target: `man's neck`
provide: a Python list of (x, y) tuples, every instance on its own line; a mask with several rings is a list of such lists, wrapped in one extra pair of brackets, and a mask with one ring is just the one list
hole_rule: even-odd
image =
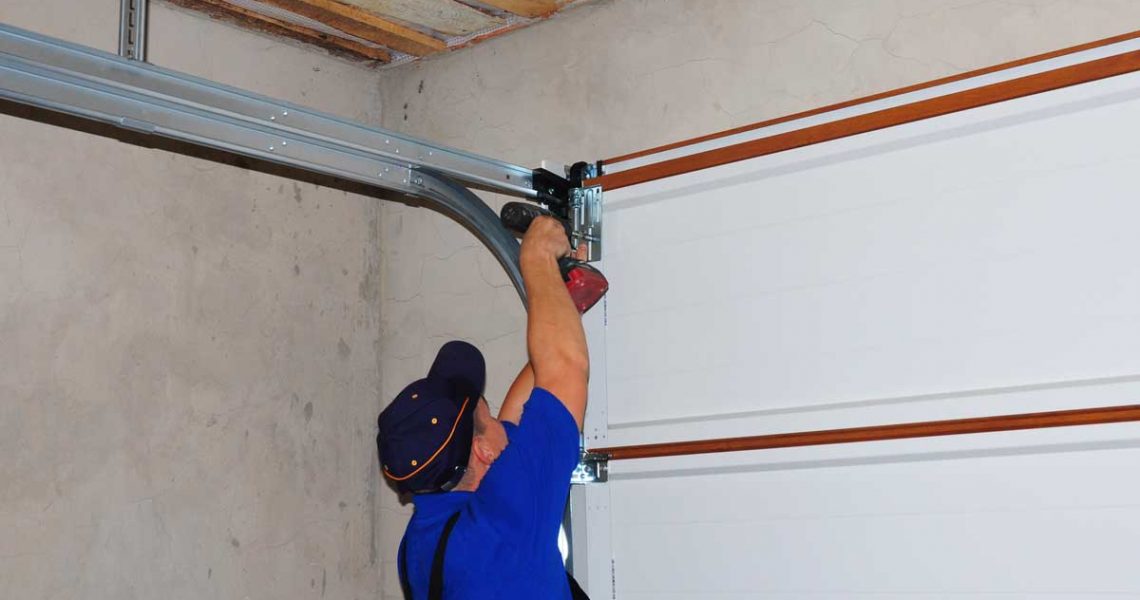
[(473, 492), (477, 490), (489, 467), (476, 462), (474, 464), (470, 464), (464, 476), (452, 491), (458, 491)]

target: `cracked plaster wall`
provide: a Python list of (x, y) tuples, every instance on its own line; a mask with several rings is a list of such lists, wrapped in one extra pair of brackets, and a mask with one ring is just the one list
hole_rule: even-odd
[[(605, 0), (576, 8), (547, 22), (459, 52), (381, 74), (384, 126), (529, 166), (549, 158), (562, 163), (603, 158), (1137, 29), (1140, 24), (1140, 2), (1117, 0)], [(488, 399), (496, 405), (525, 356), (523, 311), (502, 270), (468, 232), (430, 211), (389, 204), (382, 207), (382, 394), (386, 402), (408, 382), (424, 374), (437, 347), (449, 338), (468, 339), (483, 348), (489, 363)], [(393, 559), (409, 510), (386, 488), (381, 494), (381, 555), (385, 568), (384, 598), (400, 598)], [(503, 199), (485, 195), (496, 208)]]
[[(372, 437), (378, 401), (378, 208), (375, 200), (7, 116), (0, 117), (0, 597), (25, 599), (376, 598), (380, 591), (374, 507), (378, 485)], [(380, 108), (372, 70), (152, 3), (151, 62), (365, 121), (378, 122)], [(118, 0), (0, 0), (0, 21), (112, 51), (117, 47)]]

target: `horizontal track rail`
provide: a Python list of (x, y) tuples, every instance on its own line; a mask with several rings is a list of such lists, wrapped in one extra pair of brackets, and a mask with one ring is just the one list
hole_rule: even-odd
[(1140, 421), (1140, 405), (1117, 406), (948, 420), (920, 422), (744, 437), (661, 443), (589, 449), (589, 453), (611, 460), (621, 460), (760, 450), (868, 442), (1063, 427)]
[[(316, 172), (337, 171), (357, 181), (397, 191), (411, 192), (409, 172), (421, 169), (441, 173), (458, 180), (514, 196), (534, 198), (531, 169), (427, 142), (404, 134), (365, 125), (220, 84), (8, 26), (0, 23), (0, 97), (106, 122), (129, 129), (231, 150), (233, 142), (222, 138), (243, 131), (251, 149), (278, 163), (293, 159), (314, 164)], [(189, 127), (184, 119), (209, 120), (209, 131)], [(304, 158), (307, 149), (324, 154)]]

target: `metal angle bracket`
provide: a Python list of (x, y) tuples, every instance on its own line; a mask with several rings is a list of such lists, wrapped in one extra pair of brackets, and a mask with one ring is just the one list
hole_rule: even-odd
[(119, 51), (120, 56), (133, 60), (146, 61), (146, 52), (148, 12), (148, 0), (120, 0), (120, 28)]
[(580, 461), (571, 475), (571, 485), (582, 485), (596, 483), (604, 483), (608, 481), (608, 467), (609, 455), (589, 452), (583, 452), (580, 457)]

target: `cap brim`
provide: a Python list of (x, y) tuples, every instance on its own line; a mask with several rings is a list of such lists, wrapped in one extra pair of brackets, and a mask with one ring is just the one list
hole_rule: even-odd
[(484, 391), (486, 372), (485, 361), (480, 351), (471, 344), (460, 341), (452, 341), (444, 345), (437, 354), (428, 375), (428, 379), (449, 381), (458, 388), (463, 390), (463, 394), (469, 394), (476, 397), (482, 396)]

